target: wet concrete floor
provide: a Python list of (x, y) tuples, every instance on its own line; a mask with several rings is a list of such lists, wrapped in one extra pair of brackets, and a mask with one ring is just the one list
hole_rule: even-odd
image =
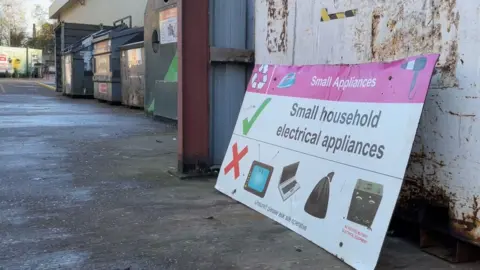
[[(166, 171), (176, 165), (176, 152), (175, 129), (144, 116), (141, 111), (111, 106), (92, 100), (73, 100), (30, 82), (0, 80), (0, 269), (268, 269), (350, 269), (335, 258), (303, 238), (268, 219), (214, 191), (214, 179), (198, 181), (181, 181), (170, 176)], [(417, 247), (396, 239), (387, 239), (378, 269), (480, 269), (479, 264), (453, 266), (419, 251)]]

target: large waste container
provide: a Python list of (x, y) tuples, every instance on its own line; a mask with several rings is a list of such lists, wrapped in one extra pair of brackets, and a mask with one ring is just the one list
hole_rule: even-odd
[(146, 82), (145, 106), (146, 112), (157, 117), (177, 120), (178, 70), (177, 39), (177, 0), (162, 1), (160, 0), (148, 0), (145, 13), (145, 50), (146, 74), (145, 78)]
[[(480, 20), (476, 11), (480, 9), (480, 1), (473, 0), (457, 1), (429, 1), (427, 6), (423, 1), (402, 0), (394, 2), (361, 0), (351, 1), (343, 0), (291, 1), (274, 0), (270, 1), (256, 1), (255, 29), (262, 29), (255, 32), (255, 63), (267, 63), (296, 65), (319, 64), (336, 64), (390, 61), (424, 53), (439, 53), (440, 57), (422, 113), (395, 213), (396, 218), (421, 226), (422, 241), (427, 252), (456, 261), (468, 258), (471, 249), (466, 247), (465, 242), (480, 247), (480, 182), (477, 174), (480, 169), (480, 140), (476, 137), (480, 112), (479, 78), (478, 57), (476, 49), (480, 42), (477, 38)], [(433, 230), (435, 239), (429, 239)], [(314, 12), (308, 12), (313, 7), (318, 9)], [(349, 16), (344, 16), (348, 10)]]
[(144, 41), (125, 45), (120, 48), (121, 52), (121, 78), (122, 100), (122, 104), (133, 107), (142, 108), (144, 107), (145, 81), (145, 73), (144, 50)]
[[(114, 28), (104, 33), (97, 34), (93, 36), (94, 50), (94, 75), (93, 79), (94, 85), (94, 97), (99, 100), (106, 101), (113, 103), (121, 103), (122, 99), (121, 94), (120, 58), (120, 47), (128, 43), (143, 41), (143, 28), (139, 27), (131, 28), (131, 16), (113, 22), (114, 24)], [(128, 25), (124, 22), (127, 20), (130, 21)]]
[(93, 97), (93, 71), (92, 66), (93, 42), (93, 35), (104, 33), (109, 30), (102, 30), (90, 35), (86, 36), (79, 41), (66, 48), (63, 53), (63, 71), (64, 69), (63, 78), (63, 94), (72, 97)]
[(85, 37), (103, 29), (111, 28), (111, 26), (99, 25), (89, 25), (85, 24), (69, 23), (61, 22), (55, 29), (55, 47), (54, 45), (55, 61), (54, 70), (51, 72), (56, 74), (56, 92), (62, 92), (63, 90), (62, 82), (63, 83), (64, 74), (63, 67), (64, 69), (63, 54), (64, 50), (69, 46), (75, 43)]

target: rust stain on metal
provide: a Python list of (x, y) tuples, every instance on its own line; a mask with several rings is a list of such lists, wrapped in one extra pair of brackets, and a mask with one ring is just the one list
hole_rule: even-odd
[(460, 15), (458, 11), (456, 13), (454, 10), (456, 7), (456, 0), (444, 0), (443, 3), (443, 8), (444, 8), (447, 15), (446, 17), (448, 22), (447, 28), (447, 32), (450, 32), (451, 30), (452, 25), (454, 25), (458, 30), (458, 25), (460, 17)]
[(449, 46), (448, 54), (446, 57), (445, 63), (440, 67), (441, 73), (441, 81), (443, 85), (452, 85), (453, 87), (458, 86), (458, 80), (456, 77), (456, 71), (458, 52), (458, 44), (457, 40), (452, 40), (446, 44)]
[(442, 43), (446, 47), (446, 55), (444, 63), (440, 65), (440, 84), (447, 87), (458, 87), (459, 83), (456, 74), (456, 68), (458, 61), (458, 33), (460, 17), (460, 12), (455, 12), (456, 6), (456, 0), (442, 0), (434, 7), (435, 13), (435, 19), (440, 22), (442, 22), (440, 14), (443, 13), (445, 17), (443, 21), (446, 23), (446, 28), (447, 32), (452, 32), (452, 26), (456, 27), (455, 28), (455, 32), (451, 40)]
[(460, 117), (476, 117), (476, 115), (474, 114), (462, 114), (450, 111), (447, 112), (451, 115), (452, 115)]
[(398, 209), (407, 216), (415, 216), (421, 209), (424, 205), (430, 205), (448, 208), (452, 212), (455, 205), (457, 195), (452, 192), (448, 192), (449, 188), (446, 186), (441, 184), (437, 177), (437, 173), (441, 168), (446, 166), (445, 162), (439, 159), (434, 151), (426, 153), (423, 149), (418, 152), (412, 152), (410, 157), (409, 166), (421, 166), (421, 171), (414, 174), (407, 173), (398, 201)]
[[(471, 198), (460, 197), (463, 193), (459, 195), (451, 191), (452, 187), (446, 185), (444, 181), (439, 180), (441, 173), (440, 169), (447, 165), (439, 159), (443, 155), (438, 155), (434, 152), (425, 152), (423, 146), (420, 151), (411, 153), (409, 166), (419, 166), (423, 168), (418, 171), (418, 167), (415, 174), (409, 175), (405, 178), (397, 205), (398, 207), (397, 214), (405, 218), (416, 218), (423, 210), (425, 205), (445, 208), (448, 212), (450, 219), (449, 226), (450, 224), (451, 234), (458, 238), (480, 246), (480, 220), (479, 216), (480, 210), (480, 196), (476, 195)], [(451, 172), (445, 173), (445, 177), (453, 177)], [(467, 203), (472, 205), (467, 206)]]
[[(434, 47), (435, 41), (441, 39), (441, 29), (439, 25), (432, 25), (430, 21), (423, 10), (415, 11), (406, 13), (404, 5), (405, 4), (401, 3), (395, 11), (389, 10), (389, 7), (379, 7), (374, 10), (372, 16), (372, 25), (371, 42), (372, 60), (379, 61), (386, 61), (414, 54), (434, 51)], [(389, 34), (381, 41), (379, 37), (381, 24), (386, 23)], [(383, 19), (386, 15), (388, 19), (385, 23)]]
[[(407, 9), (405, 1), (399, 1), (394, 7), (387, 5), (383, 5), (374, 9), (371, 22), (371, 37), (370, 46), (372, 61), (388, 61), (408, 56), (430, 52), (440, 53), (443, 56), (441, 61), (437, 63), (439, 73), (439, 82), (442, 87), (457, 87), (459, 84), (456, 75), (456, 65), (459, 60), (458, 51), (458, 27), (460, 19), (460, 13), (456, 10), (456, 0), (440, 0), (431, 2), (432, 7), (427, 7), (425, 3), (423, 8), (415, 10)], [(441, 33), (446, 31), (453, 32), (452, 37), (445, 40)], [(359, 46), (355, 48), (361, 55), (363, 47)], [(364, 35), (356, 35), (357, 39), (361, 40)]]
[(473, 196), (472, 206), (468, 207), (472, 210), (471, 214), (467, 214), (463, 213), (461, 215), (461, 219), (456, 219), (452, 220), (450, 225), (452, 229), (456, 234), (468, 239), (472, 239), (478, 241), (480, 240), (480, 220), (478, 214), (480, 211), (480, 205), (479, 196)]
[(288, 7), (288, 0), (267, 0), (268, 7), (267, 24), (267, 36), (266, 34), (267, 49), (269, 53), (277, 52), (281, 52), (285, 53), (287, 49), (287, 44), (288, 38), (287, 34), (288, 16), (289, 12)]
[(391, 32), (395, 29), (397, 22), (396, 20), (390, 19), (387, 24), (388, 29), (389, 27), (390, 32)]
[(439, 109), (442, 113), (444, 112), (442, 108), (441, 107), (440, 103), (437, 101), (435, 101), (435, 103)]
[(437, 153), (433, 152), (428, 153), (428, 155), (422, 151), (423, 152), (412, 152), (410, 156), (410, 163), (421, 163), (425, 161), (429, 161), (435, 166), (443, 167), (447, 165), (445, 163), (443, 160), (439, 160), (436, 158), (436, 154)]
[(379, 33), (379, 26), (381, 15), (381, 10), (377, 9), (376, 8), (373, 12), (372, 19), (372, 24), (371, 37), (372, 35), (371, 42), (371, 48), (372, 58), (376, 59), (376, 54), (375, 56), (376, 51), (374, 50), (375, 46), (374, 42)]
[(398, 207), (404, 211), (411, 212), (415, 212), (420, 210), (420, 207), (426, 204), (434, 206), (445, 207), (451, 209), (455, 206), (454, 205), (456, 194), (452, 192), (447, 192), (446, 187), (442, 187), (439, 185), (431, 183), (428, 186), (423, 183), (423, 178), (419, 177), (411, 178), (406, 178), (402, 187), (399, 199), (398, 200)]
[(412, 152), (410, 156), (410, 162), (418, 163), (423, 162), (423, 161), (426, 157), (426, 155), (423, 151), (421, 152)]

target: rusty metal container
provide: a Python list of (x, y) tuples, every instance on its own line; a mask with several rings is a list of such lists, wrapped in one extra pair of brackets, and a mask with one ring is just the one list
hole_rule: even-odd
[(128, 106), (140, 108), (144, 108), (145, 81), (144, 41), (140, 42), (128, 44), (120, 47), (121, 55), (121, 60), (120, 58), (121, 66), (122, 104)]
[[(94, 75), (93, 79), (94, 85), (94, 97), (99, 100), (107, 101), (113, 103), (121, 103), (122, 101), (121, 91), (120, 60), (120, 52), (119, 47), (129, 43), (143, 41), (143, 28), (138, 27), (132, 28), (131, 25), (131, 16), (115, 21), (114, 24), (114, 28), (104, 33), (93, 35), (94, 51)], [(130, 22), (127, 25), (126, 21)]]
[(63, 94), (72, 97), (93, 97), (93, 83), (92, 79), (93, 75), (92, 63), (93, 43), (92, 45), (93, 35), (103, 33), (109, 30), (102, 30), (86, 36), (79, 41), (66, 48), (63, 52), (62, 63), (63, 61), (63, 81), (62, 85), (63, 89)]
[(478, 13), (480, 2), (473, 0), (458, 1), (446, 0), (400, 0), (393, 3), (386, 1), (352, 0), (310, 0), (292, 1), (276, 0), (264, 1), (256, 0), (255, 58), (257, 63), (292, 64), (300, 65), (311, 64), (321, 64), (360, 63), (376, 61), (388, 61), (424, 53), (437, 53), (441, 54), (421, 118), (397, 209), (397, 216), (418, 221), (422, 218), (426, 207), (438, 209), (439, 220), (427, 220), (433, 226), (440, 226), (442, 230), (458, 239), (480, 246), (480, 182), (477, 177), (480, 167), (480, 143), (476, 136), (480, 131), (477, 116), (480, 112), (479, 101), (479, 64), (477, 51), (480, 43), (476, 35), (480, 30)]

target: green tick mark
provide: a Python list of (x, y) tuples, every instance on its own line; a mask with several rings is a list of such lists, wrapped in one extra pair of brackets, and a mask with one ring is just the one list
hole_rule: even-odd
[(269, 103), (270, 103), (271, 99), (272, 98), (267, 98), (261, 105), (249, 121), (247, 117), (243, 121), (243, 135), (247, 135), (254, 124), (260, 115)]

